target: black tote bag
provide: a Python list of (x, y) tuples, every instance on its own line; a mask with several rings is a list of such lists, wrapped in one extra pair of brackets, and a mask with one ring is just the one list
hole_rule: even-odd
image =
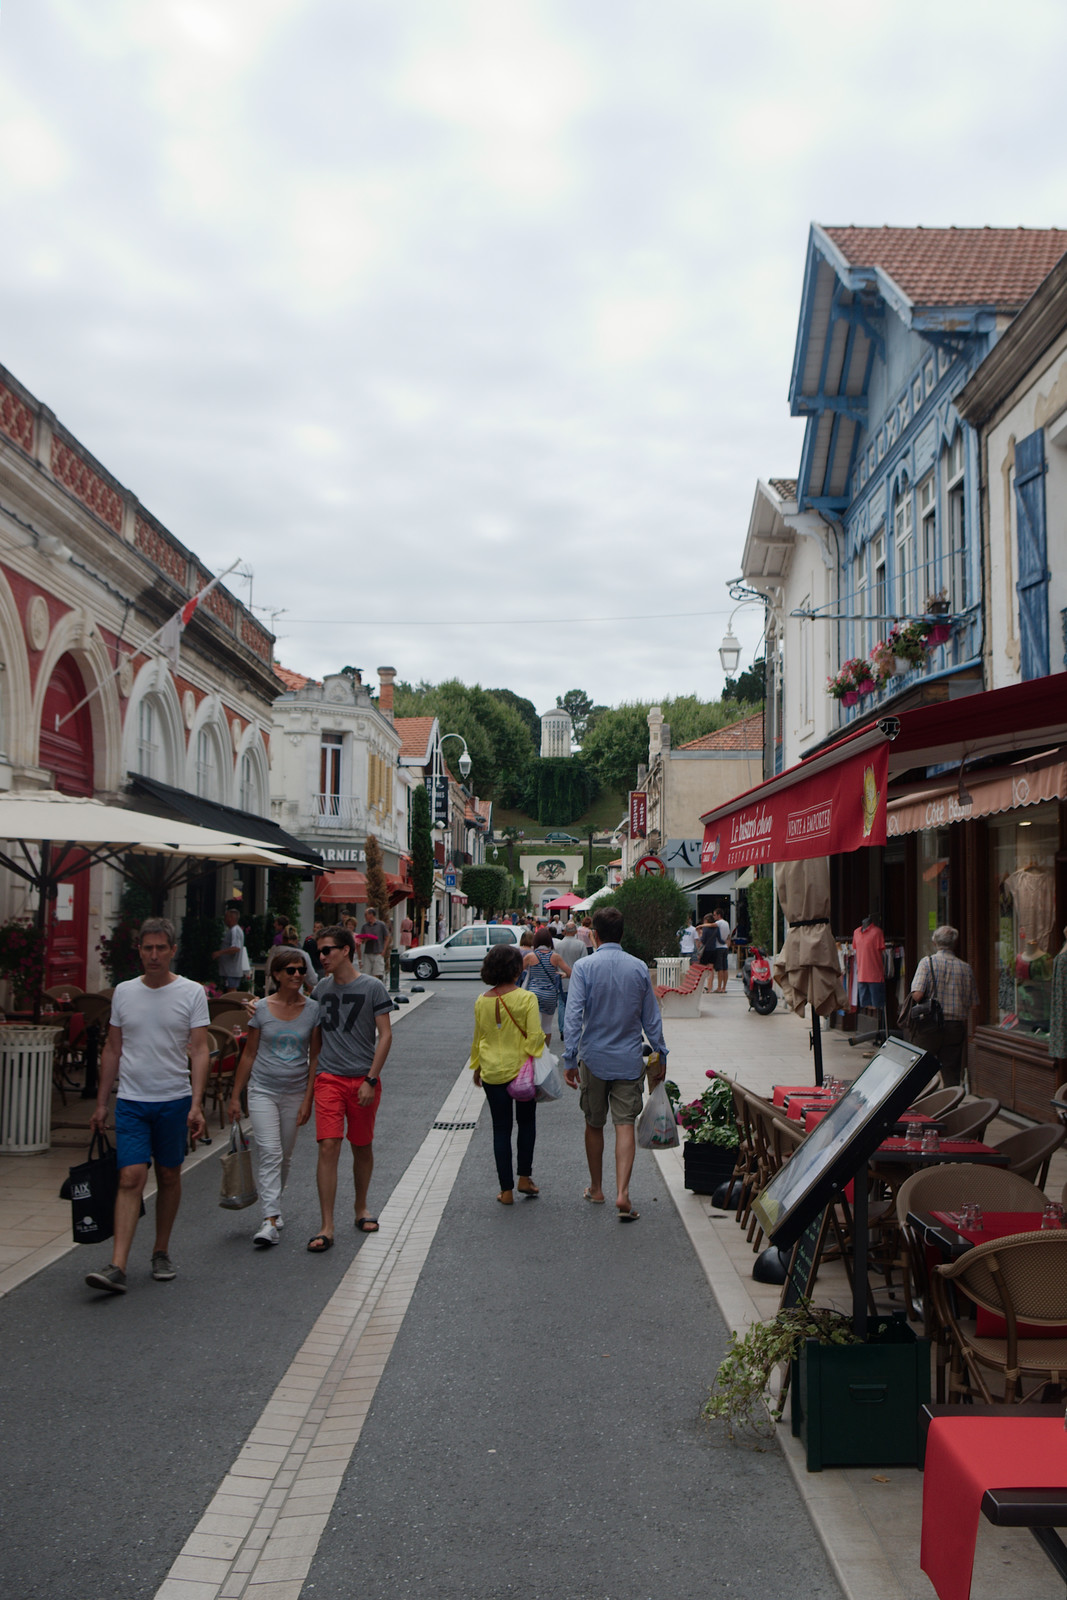
[(97, 1131), (91, 1138), (87, 1161), (70, 1169), (68, 1181), (72, 1210), (73, 1242), (80, 1244), (98, 1244), (112, 1238), (114, 1229), (114, 1208), (118, 1185), (118, 1173), (116, 1152), (106, 1134)]

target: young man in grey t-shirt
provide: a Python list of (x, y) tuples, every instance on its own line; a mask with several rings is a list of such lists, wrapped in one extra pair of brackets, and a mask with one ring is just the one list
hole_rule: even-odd
[(378, 1221), (369, 1211), (367, 1200), (373, 1165), (373, 1137), (376, 1114), (381, 1095), (380, 1073), (391, 1047), (390, 1012), (395, 1008), (386, 988), (377, 978), (360, 975), (353, 964), (355, 940), (351, 930), (339, 925), (321, 931), (318, 938), (319, 963), (324, 975), (313, 994), (320, 1006), (318, 1067), (315, 1082), (316, 1135), (318, 1142), (317, 1186), (321, 1211), (321, 1231), (307, 1243), (310, 1253), (324, 1253), (332, 1247), (339, 1156), (346, 1125), (352, 1150), (355, 1187), (355, 1227), (362, 1233), (378, 1232)]

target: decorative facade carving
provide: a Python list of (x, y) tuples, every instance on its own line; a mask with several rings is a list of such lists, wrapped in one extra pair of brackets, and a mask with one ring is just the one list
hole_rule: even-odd
[(46, 647), (51, 630), (50, 616), (47, 603), (43, 596), (37, 594), (30, 602), (27, 614), (27, 632), (30, 645), (35, 651), (40, 652)]
[(4, 386), (0, 384), (0, 430), (30, 455), (33, 451), (34, 431), (34, 421), (32, 411), (20, 399)]
[(121, 533), (123, 510), (122, 500), (118, 493), (73, 450), (60, 439), (53, 436), (51, 447), (51, 470), (54, 478), (116, 533)]
[(184, 554), (156, 528), (139, 515), (135, 519), (135, 530), (134, 543), (143, 554), (185, 590), (188, 582), (187, 560)]
[(195, 695), (191, 689), (186, 689), (182, 698), (182, 711), (186, 729), (191, 730), (195, 721), (197, 708)]

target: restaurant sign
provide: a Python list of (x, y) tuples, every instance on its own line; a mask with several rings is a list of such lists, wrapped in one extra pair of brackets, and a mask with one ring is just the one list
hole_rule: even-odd
[(861, 752), (808, 777), (798, 768), (795, 781), (778, 786), (773, 781), (761, 788), (772, 791), (761, 798), (761, 790), (752, 791), (732, 809), (724, 808), (706, 823), (701, 860), (702, 871), (727, 871), (760, 863), (806, 859), (885, 843), (888, 743)]
[(629, 796), (629, 834), (632, 839), (645, 838), (647, 834), (647, 794), (643, 791), (630, 791)]

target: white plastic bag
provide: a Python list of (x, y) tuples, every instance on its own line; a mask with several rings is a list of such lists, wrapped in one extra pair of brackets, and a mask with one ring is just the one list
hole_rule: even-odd
[(537, 1101), (553, 1101), (562, 1098), (564, 1091), (564, 1084), (559, 1068), (557, 1058), (546, 1049), (539, 1058), (534, 1058), (534, 1071)]
[(678, 1127), (666, 1090), (664, 1081), (660, 1081), (651, 1093), (638, 1119), (636, 1131), (637, 1144), (644, 1149), (664, 1149), (677, 1147), (680, 1142)]

